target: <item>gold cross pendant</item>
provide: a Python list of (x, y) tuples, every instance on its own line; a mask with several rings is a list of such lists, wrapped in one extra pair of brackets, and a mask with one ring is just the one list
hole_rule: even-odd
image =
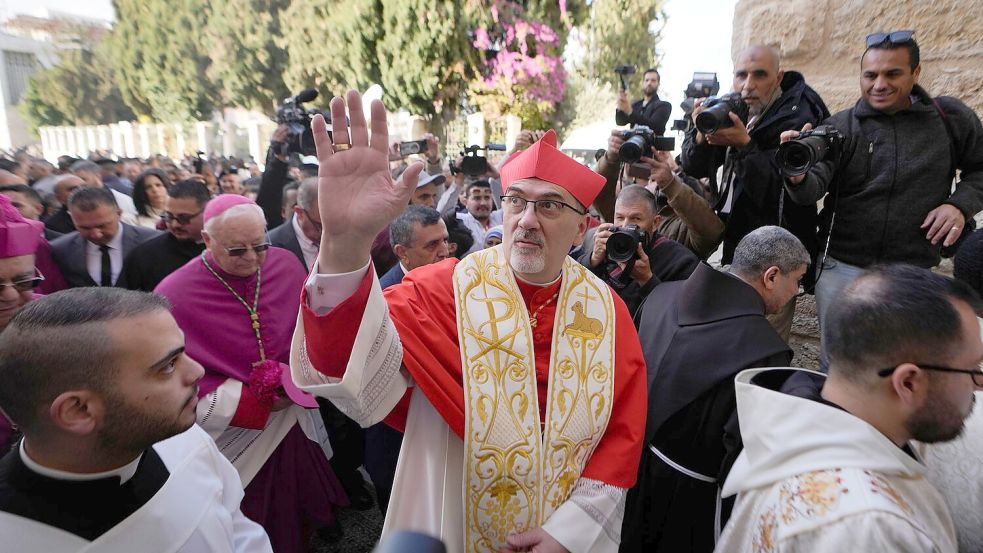
[(529, 318), (531, 328), (535, 329), (537, 326), (538, 320), (534, 317), (530, 317), (530, 320)]

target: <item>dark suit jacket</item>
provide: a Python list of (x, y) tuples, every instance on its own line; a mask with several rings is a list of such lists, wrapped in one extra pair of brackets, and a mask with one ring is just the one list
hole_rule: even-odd
[(272, 230), (268, 232), (269, 239), (272, 245), (278, 247), (291, 251), (300, 261), (306, 269), (307, 265), (301, 247), (292, 223), (292, 219), (288, 219), (287, 221)]
[(73, 222), (68, 212), (66, 207), (62, 207), (62, 208), (43, 221), (47, 229), (49, 229), (62, 234), (70, 233), (76, 230)]
[(380, 286), (383, 290), (388, 287), (401, 282), (404, 276), (404, 272), (398, 262), (380, 278)]
[[(60, 237), (51, 243), (53, 256), (67, 283), (70, 288), (90, 286), (99, 286), (88, 273), (86, 261), (85, 239), (76, 231)], [(134, 248), (145, 241), (159, 235), (160, 231), (130, 225), (122, 223), (123, 236), (122, 241), (124, 266), (116, 283), (117, 286), (121, 286), (127, 257)]]
[(150, 292), (167, 276), (194, 258), (200, 255), (204, 248), (204, 244), (200, 244), (193, 241), (176, 239), (171, 233), (165, 232), (142, 243), (126, 256), (123, 269), (115, 286), (135, 290), (140, 290)]

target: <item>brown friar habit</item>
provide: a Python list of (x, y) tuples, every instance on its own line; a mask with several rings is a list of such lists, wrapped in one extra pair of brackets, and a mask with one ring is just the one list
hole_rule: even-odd
[[(639, 334), (647, 366), (649, 401), (645, 443), (637, 485), (628, 493), (621, 552), (662, 551), (712, 552), (714, 546), (718, 491), (740, 449), (733, 378), (742, 370), (754, 367), (787, 366), (793, 353), (765, 319), (765, 305), (759, 294), (745, 282), (701, 263), (688, 280), (663, 283), (656, 287), (645, 301), (639, 320)], [(650, 445), (679, 467), (706, 478), (689, 477), (659, 458)], [(721, 529), (732, 505), (721, 505)]]

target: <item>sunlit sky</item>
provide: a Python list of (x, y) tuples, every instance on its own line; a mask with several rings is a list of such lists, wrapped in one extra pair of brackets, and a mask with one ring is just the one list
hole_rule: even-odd
[[(723, 89), (729, 86), (732, 69), (731, 52), (731, 34), (734, 6), (737, 0), (667, 0), (664, 8), (668, 16), (668, 21), (663, 31), (659, 49), (662, 55), (661, 73), (662, 81), (660, 96), (674, 105), (674, 119), (682, 115), (677, 105), (683, 100), (682, 92), (690, 81), (694, 71), (704, 71), (717, 72)], [(90, 18), (113, 20), (113, 10), (110, 0), (0, 0), (0, 20), (21, 13), (45, 17), (45, 10), (62, 12)]]

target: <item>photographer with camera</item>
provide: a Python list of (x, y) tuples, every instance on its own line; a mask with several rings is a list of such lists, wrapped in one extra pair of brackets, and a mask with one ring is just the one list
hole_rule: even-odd
[(699, 263), (699, 259), (686, 248), (655, 231), (659, 224), (658, 207), (654, 194), (642, 186), (632, 185), (624, 188), (618, 196), (615, 206), (613, 223), (603, 223), (586, 236), (578, 261), (607, 282), (626, 304), (630, 313), (634, 315), (652, 289), (662, 281), (684, 280), (689, 277)]
[[(900, 262), (926, 268), (938, 265), (942, 248), (954, 246), (983, 205), (983, 129), (977, 115), (960, 100), (950, 97), (933, 98), (917, 83), (921, 72), (919, 48), (911, 31), (869, 34), (861, 61), (861, 99), (851, 108), (838, 113), (824, 122), (842, 136), (842, 151), (836, 156), (825, 155), (803, 175), (789, 177), (786, 188), (792, 201), (810, 205), (826, 196), (819, 234), (827, 252), (816, 288), (817, 309), (821, 326), (829, 308), (841, 292), (865, 268), (879, 263)], [(782, 141), (792, 141), (800, 135), (796, 130), (783, 133)], [(952, 182), (958, 170), (961, 176), (954, 188)], [(826, 362), (824, 342), (823, 367)]]
[[(660, 84), (660, 74), (655, 67), (647, 69), (643, 75), (643, 98), (629, 105), (625, 83), (623, 79), (624, 75), (634, 73), (634, 66), (618, 66), (615, 70), (622, 78), (622, 87), (619, 89), (616, 114), (616, 125), (642, 125), (650, 128), (658, 135), (663, 135), (672, 109), (671, 103), (660, 100), (657, 92)], [(625, 70), (630, 69), (630, 73)]]
[[(745, 235), (761, 226), (774, 225), (786, 228), (796, 236), (814, 257), (818, 248), (816, 233), (818, 219), (815, 203), (799, 205), (785, 198), (783, 177), (775, 158), (782, 131), (801, 129), (806, 123), (814, 124), (830, 115), (819, 95), (808, 86), (799, 72), (781, 70), (779, 53), (775, 49), (764, 46), (751, 46), (740, 52), (735, 61), (732, 93), (697, 103), (693, 113), (694, 127), (686, 133), (680, 162), (685, 173), (697, 178), (708, 177), (715, 192), (714, 207), (725, 222), (722, 263), (731, 264), (736, 246)], [(795, 306), (794, 300), (772, 321), (783, 338), (789, 338)], [(807, 290), (812, 284), (810, 271), (804, 280)], [(722, 167), (722, 178), (718, 179), (718, 170)]]
[[(698, 191), (703, 187), (698, 181), (683, 173), (668, 151), (654, 151), (651, 156), (641, 158), (640, 163), (646, 166), (648, 172), (646, 188), (656, 196), (659, 204), (657, 232), (686, 247), (701, 259), (707, 259), (719, 245), (724, 231), (724, 224), (704, 197)], [(595, 205), (601, 214), (609, 221), (613, 219), (613, 203), (622, 166), (620, 151), (625, 141), (623, 130), (616, 129), (609, 135), (607, 152), (598, 160), (597, 172), (607, 179), (604, 189), (595, 201)]]

